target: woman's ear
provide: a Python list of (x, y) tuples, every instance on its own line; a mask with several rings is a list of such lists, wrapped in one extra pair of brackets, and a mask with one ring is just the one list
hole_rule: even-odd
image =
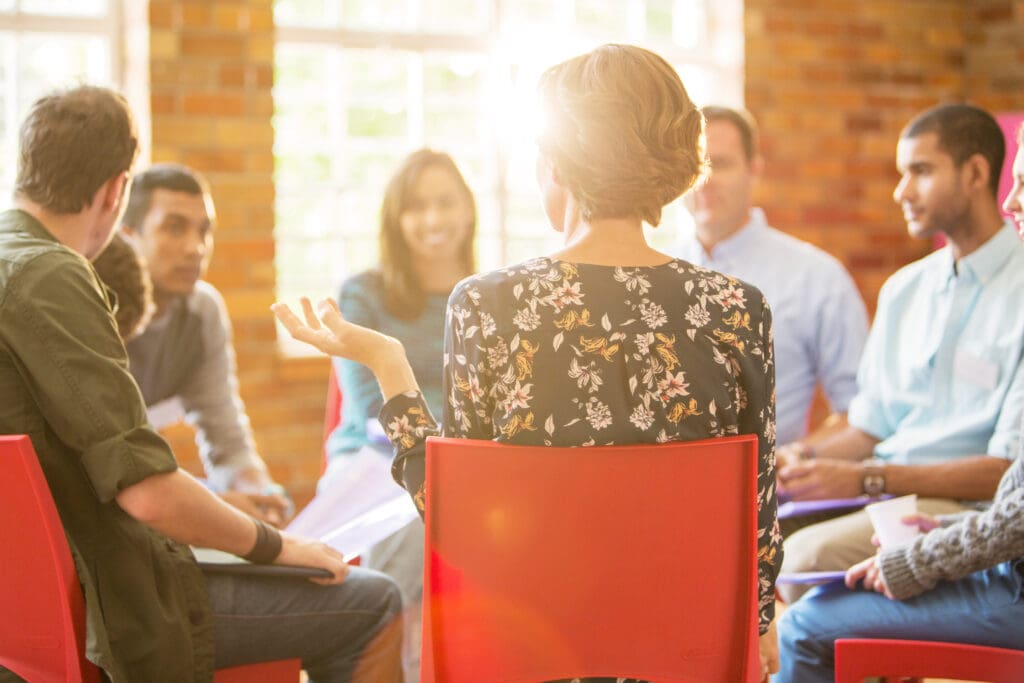
[(552, 184), (564, 187), (561, 176), (556, 166), (547, 156), (542, 153), (538, 153), (537, 157), (536, 168), (537, 180), (543, 186), (547, 184)]

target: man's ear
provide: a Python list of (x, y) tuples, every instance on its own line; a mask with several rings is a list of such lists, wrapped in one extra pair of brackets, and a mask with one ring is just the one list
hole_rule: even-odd
[(975, 153), (968, 158), (962, 165), (961, 172), (964, 173), (968, 184), (971, 189), (988, 193), (991, 176), (992, 171), (988, 160), (985, 156), (979, 153)]
[(101, 196), (102, 206), (105, 211), (117, 211), (124, 197), (128, 181), (128, 171), (123, 171), (109, 179), (101, 188)]
[(753, 176), (759, 177), (763, 174), (765, 166), (765, 160), (763, 156), (756, 153), (750, 162), (750, 166)]

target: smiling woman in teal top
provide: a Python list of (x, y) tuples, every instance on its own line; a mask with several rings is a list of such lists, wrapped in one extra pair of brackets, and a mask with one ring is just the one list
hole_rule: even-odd
[[(443, 342), (446, 301), (455, 284), (475, 271), (474, 250), (476, 214), (474, 197), (450, 155), (423, 148), (407, 157), (390, 181), (385, 192), (381, 212), (379, 267), (348, 279), (342, 286), (338, 304), (346, 319), (402, 340), (429, 406), (440, 414)], [(343, 399), (339, 424), (325, 445), (330, 460), (374, 443), (367, 431), (367, 420), (376, 420), (383, 399), (373, 374), (364, 366), (346, 359), (333, 359)], [(390, 455), (392, 447), (384, 440), (380, 448)]]
[[(474, 197), (450, 155), (423, 148), (407, 157), (392, 177), (386, 189), (381, 210), (379, 267), (350, 277), (342, 286), (338, 304), (344, 318), (401, 340), (420, 381), (424, 398), (433, 410), (441, 411), (443, 352), (446, 302), (456, 283), (475, 272), (474, 249), (476, 214)], [(376, 425), (383, 398), (374, 375), (364, 365), (345, 359), (333, 358), (342, 396), (340, 422), (327, 441), (328, 467), (319, 485), (326, 486), (345, 471), (355, 453), (368, 447), (379, 450), (381, 458), (390, 461), (393, 449), (382, 433), (377, 441), (367, 429), (368, 421)], [(399, 584), (406, 607), (404, 661), (406, 680), (414, 683), (419, 673), (419, 604), (422, 594), (423, 554), (423, 524), (417, 519), (369, 550), (364, 559), (366, 566), (388, 574)], [(391, 486), (384, 478), (375, 485)]]

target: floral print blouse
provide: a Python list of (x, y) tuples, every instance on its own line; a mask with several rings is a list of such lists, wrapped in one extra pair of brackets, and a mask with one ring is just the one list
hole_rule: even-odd
[(774, 581), (783, 556), (778, 527), (774, 467), (774, 375), (771, 314), (759, 290), (722, 274), (677, 259), (654, 267), (626, 267), (577, 264), (542, 256), (511, 267), (468, 278), (457, 286), (449, 300), (444, 351), (444, 412), (440, 429), (418, 391), (393, 397), (381, 410), (380, 420), (396, 450), (393, 473), (423, 511), (425, 440), (430, 435), (496, 440), (528, 445), (579, 446), (665, 442), (741, 434), (759, 436), (758, 506), (760, 625), (764, 632), (774, 615)]

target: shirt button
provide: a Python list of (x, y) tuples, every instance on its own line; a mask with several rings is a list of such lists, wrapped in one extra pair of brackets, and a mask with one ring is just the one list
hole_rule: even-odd
[(189, 612), (188, 617), (190, 622), (193, 626), (197, 626), (203, 622), (203, 613), (199, 610), (193, 610)]

